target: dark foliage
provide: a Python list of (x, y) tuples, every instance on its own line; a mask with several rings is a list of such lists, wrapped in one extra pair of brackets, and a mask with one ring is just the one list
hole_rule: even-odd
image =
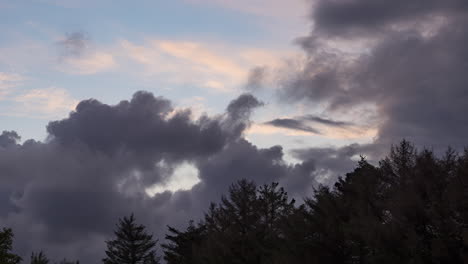
[(403, 141), (397, 146), (392, 147), (389, 156), (380, 162), (379, 166), (372, 166), (363, 157), (354, 171), (339, 179), (333, 188), (322, 186), (316, 189), (313, 197), (305, 200), (304, 204), (296, 207), (288, 198), (286, 192), (275, 183), (259, 187), (244, 179), (231, 186), (228, 196), (222, 198), (220, 203), (211, 205), (203, 220), (195, 226), (192, 221), (185, 232), (169, 227), (170, 235), (166, 236), (167, 244), (163, 245), (165, 259), (169, 264), (208, 263), (423, 263), (468, 263), (468, 150), (460, 155), (449, 149), (443, 157), (438, 158), (429, 150), (417, 151), (408, 141)]
[(63, 259), (63, 260), (55, 264), (80, 264), (80, 262), (78, 261), (68, 261), (67, 259)]
[(116, 231), (114, 233), (116, 237), (114, 240), (106, 241), (107, 245), (106, 256), (108, 257), (102, 260), (106, 264), (155, 264), (159, 263), (159, 258), (157, 257), (155, 247), (158, 241), (153, 239), (153, 236), (146, 233), (144, 225), (136, 225), (133, 213), (129, 218), (125, 217), (119, 220)]
[[(242, 180), (232, 184), (227, 195), (222, 197), (218, 204), (212, 203), (199, 223), (190, 222), (185, 231), (169, 226), (164, 245), (164, 260), (169, 264), (208, 264), (223, 263), (230, 264), (295, 263), (384, 264), (403, 263), (414, 264), (425, 263), (449, 264), (468, 263), (468, 149), (459, 155), (449, 148), (443, 157), (436, 157), (431, 150), (418, 151), (408, 141), (403, 141), (397, 146), (392, 147), (389, 155), (375, 167), (362, 158), (354, 170), (338, 180), (333, 187), (319, 186), (311, 197), (298, 206), (277, 183), (259, 186), (249, 180)], [(105, 264), (155, 264), (160, 262), (155, 252), (157, 241), (145, 231), (145, 226), (135, 224), (135, 219), (133, 215), (119, 219), (114, 240), (107, 241)], [(0, 264), (19, 264), (22, 258), (12, 253), (13, 234), (11, 229), (4, 228), (0, 235)], [(31, 264), (48, 264), (50, 260), (41, 252), (31, 254)], [(78, 263), (64, 260), (59, 264), (71, 264)]]
[(42, 251), (38, 253), (34, 253), (34, 251), (31, 255), (31, 264), (48, 264), (50, 262), (49, 260)]
[(163, 245), (165, 252), (165, 260), (169, 263), (273, 263), (280, 262), (282, 249), (285, 242), (284, 230), (287, 225), (287, 220), (294, 212), (294, 201), (289, 199), (286, 192), (275, 183), (258, 187), (252, 182), (241, 180), (230, 187), (228, 197), (222, 197), (221, 204), (211, 204), (210, 208), (203, 221), (195, 227), (192, 222), (184, 233), (169, 226), (171, 234), (166, 236), (168, 244)]
[(3, 228), (3, 229), (0, 233), (0, 263), (3, 264), (16, 264), (21, 262), (21, 257), (11, 252), (12, 250), (13, 239), (14, 235), (11, 229), (7, 228)]

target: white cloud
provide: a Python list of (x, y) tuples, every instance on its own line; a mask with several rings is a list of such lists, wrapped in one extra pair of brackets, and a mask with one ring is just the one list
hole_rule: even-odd
[(117, 65), (112, 54), (105, 52), (93, 52), (95, 53), (84, 55), (85, 56), (69, 57), (65, 58), (63, 62), (65, 67), (61, 69), (68, 73), (86, 75), (94, 74), (111, 70), (117, 66)]
[(12, 74), (1, 72), (0, 73), (0, 100), (10, 93), (11, 91), (10, 89), (20, 84), (18, 83), (23, 80), (23, 77), (17, 74)]
[(162, 193), (166, 191), (175, 192), (181, 190), (189, 190), (195, 185), (200, 182), (198, 169), (193, 165), (189, 163), (183, 163), (178, 167), (174, 170), (173, 174), (169, 178), (167, 182), (161, 184), (157, 184), (150, 187), (146, 189), (146, 193), (150, 196), (153, 196), (159, 193)]
[(237, 87), (242, 86), (245, 82), (247, 77), (248, 71), (259, 63), (274, 63), (274, 61), (278, 61), (282, 52), (269, 50), (246, 48), (224, 45), (218, 45), (209, 43), (189, 41), (182, 41), (151, 39), (142, 44), (136, 44), (126, 40), (121, 41), (121, 54), (125, 54), (130, 61), (144, 66), (145, 74), (149, 76), (156, 76), (170, 83), (187, 83), (196, 85), (220, 92), (231, 92)]
[(37, 118), (54, 118), (61, 117), (67, 114), (75, 108), (79, 100), (74, 99), (66, 90), (60, 88), (50, 87), (51, 88), (29, 90), (12, 98), (11, 101), (15, 102), (15, 105), (12, 110), (8, 115), (17, 116), (25, 116)]

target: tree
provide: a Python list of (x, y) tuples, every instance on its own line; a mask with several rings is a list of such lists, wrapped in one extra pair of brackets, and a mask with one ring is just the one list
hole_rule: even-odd
[(156, 246), (158, 240), (154, 240), (152, 235), (146, 233), (144, 225), (136, 225), (133, 213), (129, 218), (125, 217), (119, 220), (116, 231), (114, 232), (116, 239), (110, 241), (106, 241), (107, 245), (106, 256), (108, 257), (102, 260), (106, 264), (154, 264), (159, 263), (159, 258), (156, 254), (155, 246)]
[(42, 251), (38, 253), (34, 253), (34, 251), (31, 255), (31, 264), (48, 264), (49, 262), (49, 260)]
[(58, 263), (55, 264), (79, 264), (79, 261), (73, 262), (75, 261), (69, 261), (66, 259), (64, 259)]
[(286, 192), (275, 183), (258, 187), (252, 181), (240, 180), (230, 186), (228, 196), (222, 196), (220, 204), (211, 204), (204, 220), (197, 227), (191, 223), (185, 232), (169, 227), (170, 234), (166, 236), (168, 243), (163, 245), (165, 258), (168, 264), (197, 263), (250, 263), (254, 264), (269, 263), (284, 263), (279, 255), (284, 254), (281, 250), (284, 240), (283, 228), (287, 219), (294, 211), (294, 200), (289, 199)]
[(164, 258), (168, 264), (192, 264), (199, 263), (197, 251), (198, 252), (204, 239), (206, 234), (204, 225), (200, 224), (197, 226), (194, 225), (193, 221), (190, 221), (186, 231), (181, 231), (173, 227), (168, 226), (168, 231), (171, 233), (166, 235), (166, 239), (167, 243), (162, 245), (162, 247), (164, 250)]
[(354, 170), (338, 180), (333, 187), (318, 186), (313, 196), (305, 199), (304, 204), (297, 207), (288, 198), (286, 192), (275, 183), (258, 187), (253, 182), (242, 180), (231, 185), (227, 196), (223, 196), (219, 204), (212, 203), (202, 222), (196, 226), (192, 224), (183, 232), (169, 226), (168, 245), (163, 246), (168, 264), (208, 264), (215, 263), (240, 264), (314, 263), (367, 264), (420, 263), (457, 264), (468, 263), (468, 148), (461, 156), (449, 149), (441, 159), (430, 150), (417, 151), (411, 143), (405, 140), (392, 148), (388, 156), (375, 167), (362, 158)]
[(14, 235), (12, 229), (8, 228), (3, 228), (3, 231), (0, 231), (0, 263), (3, 264), (17, 264), (21, 262), (21, 257), (15, 254), (11, 253), (13, 240)]

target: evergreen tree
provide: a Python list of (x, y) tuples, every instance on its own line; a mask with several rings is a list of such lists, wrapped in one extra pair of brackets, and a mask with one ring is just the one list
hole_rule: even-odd
[(202, 222), (195, 227), (192, 223), (185, 232), (169, 227), (168, 244), (163, 246), (168, 264), (182, 264), (241, 263), (245, 264), (280, 263), (383, 264), (404, 263), (457, 264), (468, 263), (468, 149), (461, 156), (449, 149), (442, 158), (437, 158), (431, 150), (418, 151), (410, 142), (404, 140), (398, 145), (392, 147), (388, 156), (375, 167), (362, 158), (354, 170), (338, 180), (333, 187), (319, 186), (312, 197), (306, 198), (304, 204), (297, 207), (288, 198), (286, 192), (275, 183), (257, 188), (253, 182), (242, 180), (232, 185), (227, 196), (223, 196), (219, 204), (211, 204)]
[(78, 261), (74, 261), (76, 262), (72, 261), (68, 261), (67, 259), (64, 259), (58, 263), (55, 264), (80, 264), (80, 262)]
[(18, 255), (11, 253), (14, 235), (12, 229), (8, 228), (3, 228), (3, 231), (0, 231), (0, 263), (3, 264), (16, 264), (20, 263), (22, 259)]
[(205, 227), (202, 223), (197, 226), (194, 225), (193, 221), (190, 221), (188, 228), (184, 231), (177, 230), (177, 229), (168, 225), (168, 231), (171, 233), (166, 235), (166, 239), (167, 243), (162, 245), (162, 247), (164, 250), (164, 258), (168, 264), (193, 264), (200, 263), (198, 256), (200, 256), (198, 252), (201, 248), (202, 241), (205, 239)]
[(116, 237), (114, 240), (106, 241), (107, 245), (106, 256), (108, 257), (102, 260), (106, 264), (154, 264), (159, 263), (159, 258), (156, 254), (155, 247), (158, 240), (154, 240), (152, 235), (147, 234), (143, 225), (136, 225), (133, 213), (129, 218), (125, 217), (119, 220), (116, 231), (114, 233)]
[(31, 264), (48, 264), (49, 262), (49, 260), (42, 251), (38, 253), (34, 253), (34, 251), (31, 255)]
[(257, 187), (252, 181), (241, 180), (229, 186), (229, 196), (222, 196), (220, 204), (211, 204), (210, 208), (203, 221), (197, 226), (190, 224), (186, 231), (183, 232), (169, 226), (170, 234), (166, 236), (168, 244), (163, 245), (166, 260), (168, 264), (197, 263), (250, 263), (254, 264), (269, 263), (284, 263), (280, 257), (282, 253), (281, 249), (284, 242), (283, 228), (288, 218), (294, 211), (294, 201), (289, 199), (283, 188), (279, 188), (277, 183)]

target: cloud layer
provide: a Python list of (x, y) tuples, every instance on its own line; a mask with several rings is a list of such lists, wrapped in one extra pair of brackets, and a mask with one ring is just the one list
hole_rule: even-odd
[[(249, 116), (254, 109), (263, 104), (250, 94), (241, 95), (228, 105), (225, 113), (217, 116), (202, 116), (194, 121), (190, 110), (174, 110), (170, 101), (147, 92), (136, 92), (130, 101), (125, 100), (115, 105), (108, 105), (92, 99), (80, 102), (67, 119), (50, 122), (47, 128), (49, 136), (46, 142), (28, 140), (19, 145), (19, 135), (12, 131), (0, 134), (0, 196), (4, 198), (1, 204), (0, 225), (13, 227), (16, 233), (16, 249), (26, 257), (30, 251), (45, 249), (52, 258), (78, 258), (87, 263), (97, 263), (103, 255), (104, 240), (110, 235), (115, 222), (121, 216), (134, 212), (140, 221), (149, 226), (162, 239), (167, 224), (182, 225), (189, 219), (199, 217), (210, 201), (217, 200), (232, 182), (242, 178), (253, 179), (260, 183), (278, 181), (291, 186), (292, 194), (301, 195), (310, 192), (316, 183), (313, 176), (314, 166), (308, 162), (289, 166), (283, 159), (283, 152), (280, 146), (260, 149), (243, 139), (242, 134), (249, 125)], [(193, 188), (186, 190), (160, 192), (151, 197), (147, 193), (147, 189), (157, 184), (168, 182), (178, 168), (188, 164), (197, 170), (199, 181)]]
[[(310, 18), (314, 26), (309, 36), (299, 38), (298, 42), (307, 55), (301, 66), (290, 70), (287, 77), (281, 82), (280, 99), (286, 102), (299, 102), (324, 105), (327, 114), (341, 113), (365, 106), (373, 106), (379, 121), (377, 137), (375, 143), (388, 145), (405, 138), (414, 142), (419, 146), (425, 146), (440, 149), (448, 145), (462, 147), (467, 144), (466, 136), (468, 129), (462, 113), (468, 111), (467, 96), (468, 79), (464, 73), (468, 56), (467, 20), (466, 15), (468, 6), (465, 1), (374, 1), (362, 0), (340, 1), (316, 1)], [(345, 44), (366, 43), (351, 51)]]

